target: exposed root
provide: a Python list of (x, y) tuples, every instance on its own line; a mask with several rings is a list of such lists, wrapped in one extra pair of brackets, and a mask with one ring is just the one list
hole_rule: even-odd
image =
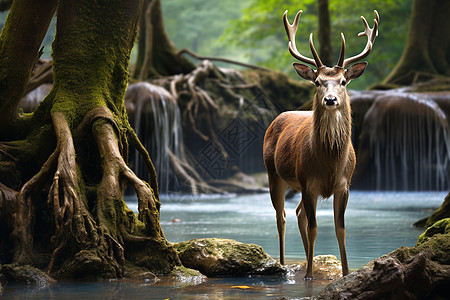
[(32, 72), (31, 76), (30, 81), (24, 93), (25, 94), (33, 90), (39, 86), (45, 83), (52, 83), (53, 81), (53, 68), (52, 70), (53, 61), (51, 60), (45, 59), (39, 59), (36, 63)]
[(177, 54), (177, 55), (181, 55), (185, 53), (186, 53), (195, 58), (200, 60), (204, 60), (217, 61), (228, 63), (245, 67), (270, 72), (273, 70), (266, 68), (254, 65), (241, 62), (224, 58), (217, 57), (203, 56), (198, 55), (191, 51), (187, 49), (181, 49)]
[(173, 168), (177, 175), (181, 177), (181, 178), (190, 188), (191, 193), (194, 195), (198, 194), (201, 191), (209, 191), (221, 194), (225, 194), (226, 192), (220, 189), (214, 187), (205, 182), (193, 167), (186, 162), (180, 159), (176, 156), (169, 150), (168, 152), (170, 160), (171, 167)]
[(35, 258), (33, 248), (33, 241), (32, 228), (34, 224), (35, 206), (32, 202), (32, 197), (42, 185), (50, 176), (50, 172), (55, 166), (57, 159), (58, 152), (54, 151), (43, 165), (40, 171), (27, 182), (22, 187), (17, 197), (17, 210), (15, 213), (15, 217), (13, 220), (13, 231), (11, 236), (14, 241), (14, 256), (13, 261), (22, 264), (32, 264), (35, 262)]
[(53, 205), (53, 210), (55, 221), (55, 235), (52, 241), (57, 245), (53, 253), (48, 266), (48, 273), (52, 272), (61, 252), (64, 247), (70, 246), (71, 239), (74, 238), (79, 249), (88, 248), (92, 244), (97, 244), (99, 240), (98, 230), (95, 221), (87, 209), (82, 197), (78, 184), (78, 180), (77, 169), (75, 159), (75, 150), (71, 133), (64, 115), (60, 112), (53, 112), (52, 116), (57, 140), (58, 164), (49, 193), (48, 201)]
[[(137, 194), (138, 200), (138, 209), (139, 213), (138, 218), (145, 224), (145, 232), (148, 237), (157, 238), (164, 237), (159, 225), (159, 212), (160, 204), (156, 199), (149, 185), (137, 177), (134, 173), (126, 164), (120, 154), (114, 129), (110, 122), (100, 119), (95, 122), (93, 128), (93, 134), (97, 142), (100, 154), (102, 158), (103, 178), (99, 188), (98, 198), (99, 204), (99, 214), (104, 214), (105, 212), (100, 210), (107, 209), (106, 201), (119, 201), (123, 202), (123, 193), (125, 188), (125, 184), (118, 181), (122, 178), (133, 186)], [(116, 232), (120, 232), (120, 228), (116, 228)]]

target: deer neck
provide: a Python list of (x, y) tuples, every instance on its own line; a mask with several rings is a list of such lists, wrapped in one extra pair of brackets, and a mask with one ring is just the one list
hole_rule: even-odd
[(320, 152), (341, 154), (349, 146), (351, 135), (351, 111), (349, 101), (345, 101), (346, 104), (334, 110), (328, 110), (321, 106), (316, 108), (315, 106), (313, 116), (314, 124), (312, 138), (312, 143), (316, 151)]

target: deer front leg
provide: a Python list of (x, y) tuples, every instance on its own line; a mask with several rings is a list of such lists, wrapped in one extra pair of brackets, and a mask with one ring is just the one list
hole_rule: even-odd
[(308, 244), (309, 244), (308, 240), (307, 229), (307, 220), (305, 212), (305, 210), (303, 207), (303, 201), (301, 200), (296, 209), (296, 213), (298, 224), (298, 226), (302, 240), (302, 241), (304, 248), (306, 257), (308, 257)]
[(307, 269), (305, 279), (310, 280), (314, 279), (312, 274), (313, 268), (313, 261), (315, 241), (317, 236), (316, 210), (317, 202), (317, 195), (314, 195), (308, 192), (303, 192), (302, 196), (302, 200), (303, 206), (307, 220), (307, 234), (308, 240), (307, 263)]
[(285, 230), (286, 216), (284, 208), (285, 194), (287, 186), (278, 175), (274, 175), (268, 174), (271, 199), (273, 206), (276, 211), (276, 215), (277, 227), (279, 237), (280, 259), (280, 263), (283, 264), (285, 263)]
[(342, 268), (343, 276), (348, 275), (348, 266), (346, 253), (345, 238), (345, 231), (344, 216), (348, 200), (349, 193), (347, 187), (342, 191), (334, 194), (334, 213), (335, 231), (339, 246), (341, 259)]

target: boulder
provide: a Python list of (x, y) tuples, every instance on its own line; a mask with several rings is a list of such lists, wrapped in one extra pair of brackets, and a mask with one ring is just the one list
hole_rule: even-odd
[(176, 266), (172, 271), (170, 275), (171, 275), (171, 285), (175, 287), (182, 288), (186, 287), (200, 284), (205, 282), (207, 278), (206, 276), (202, 274), (197, 270), (187, 268), (183, 266)]
[(420, 236), (415, 247), (402, 247), (388, 254), (374, 260), (360, 269), (330, 284), (315, 299), (446, 299), (450, 293), (450, 218), (438, 222), (428, 229), (424, 234)]
[(262, 247), (254, 244), (247, 244), (228, 239), (209, 238), (203, 239), (196, 239), (176, 244), (173, 246), (177, 250), (182, 263), (185, 267), (194, 269), (209, 277), (221, 276), (265, 275), (286, 273), (286, 271), (281, 264), (267, 254)]

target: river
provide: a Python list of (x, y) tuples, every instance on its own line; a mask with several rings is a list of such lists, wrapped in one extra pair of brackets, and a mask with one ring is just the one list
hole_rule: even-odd
[[(293, 274), (286, 276), (254, 276), (230, 278), (213, 278), (193, 287), (174, 283), (165, 277), (156, 282), (136, 282), (125, 280), (116, 280), (97, 283), (61, 282), (53, 286), (41, 288), (27, 288), (22, 286), (6, 287), (2, 298), (9, 299), (175, 299), (279, 299), (283, 297), (287, 299), (299, 299), (317, 294), (330, 281), (324, 280), (304, 281), (301, 276)], [(246, 196), (210, 196), (206, 195), (196, 196), (171, 194), (161, 196), (161, 223), (167, 239), (172, 242), (177, 242), (197, 238), (219, 237), (238, 240), (242, 242), (259, 244), (273, 257), (279, 258), (275, 213), (268, 194), (261, 194)], [(411, 226), (414, 222), (428, 215), (441, 205), (447, 192), (367, 192), (351, 191), (345, 218), (347, 254), (350, 269), (355, 270), (377, 257), (403, 246), (414, 246), (418, 237), (424, 231)], [(324, 199), (319, 201), (317, 209), (318, 233), (315, 249), (315, 255), (332, 254), (339, 258), (338, 244), (334, 234), (332, 199)], [(297, 226), (295, 211), (299, 196), (286, 202), (287, 225), (286, 230), (286, 256), (289, 264), (306, 260)], [(126, 199), (130, 208), (136, 211), (137, 203), (135, 198), (131, 197)]]

